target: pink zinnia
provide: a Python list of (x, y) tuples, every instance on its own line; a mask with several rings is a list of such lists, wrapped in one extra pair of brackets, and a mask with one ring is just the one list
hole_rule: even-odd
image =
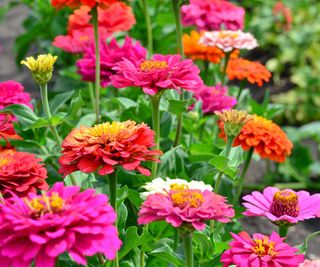
[(168, 223), (175, 227), (180, 227), (187, 224), (197, 230), (202, 230), (206, 227), (205, 220), (216, 220), (225, 223), (230, 222), (230, 218), (234, 217), (234, 211), (230, 205), (226, 204), (226, 199), (223, 197), (208, 190), (200, 191), (202, 190), (189, 189), (182, 186), (182, 187), (173, 188), (176, 190), (171, 190), (166, 194), (157, 193), (148, 195), (139, 212), (138, 224), (147, 224), (156, 221), (164, 220)]
[[(138, 42), (134, 43), (132, 39), (128, 36), (126, 36), (124, 43), (121, 47), (114, 38), (110, 43), (101, 42), (100, 48), (101, 64), (101, 86), (104, 87), (110, 85), (110, 76), (117, 72), (113, 69), (117, 63), (125, 59), (136, 61), (146, 58), (147, 50)], [(85, 52), (83, 58), (77, 61), (78, 72), (82, 77), (83, 81), (88, 81), (95, 82), (95, 47), (93, 43), (92, 43)]]
[(237, 102), (236, 98), (227, 95), (228, 93), (228, 88), (225, 86), (220, 85), (222, 84), (217, 84), (216, 86), (210, 87), (205, 85), (201, 88), (199, 90), (195, 90), (194, 92), (194, 96), (197, 100), (202, 102), (202, 109), (204, 113), (211, 114), (215, 113), (217, 111), (227, 110), (232, 108), (233, 107), (237, 104)]
[(134, 60), (125, 59), (121, 62), (120, 62), (113, 68), (118, 74), (111, 76), (112, 85), (118, 88), (122, 88), (132, 86), (141, 87), (146, 94), (153, 95), (165, 89), (174, 89), (180, 92), (180, 88), (187, 90), (195, 90), (203, 85), (203, 83), (199, 75), (200, 71), (198, 67), (190, 59), (182, 60), (181, 55), (162, 55), (158, 54), (153, 56), (151, 60), (142, 59), (140, 60)]
[(31, 194), (26, 198), (19, 198), (15, 196), (11, 199), (3, 200), (0, 206), (0, 220), (1, 224), (0, 229), (0, 259), (2, 267), (24, 267), (31, 266), (33, 261), (36, 267), (54, 267), (56, 258), (63, 253), (68, 252), (74, 261), (82, 266), (87, 264), (86, 256), (92, 256), (98, 253), (104, 254), (110, 260), (114, 259), (116, 252), (121, 247), (121, 241), (119, 240), (116, 227), (113, 225), (116, 219), (116, 214), (112, 208), (108, 203), (108, 198), (102, 194), (96, 194), (95, 190), (88, 189), (81, 192), (79, 187), (74, 186), (66, 187), (61, 183), (57, 183), (45, 194), (39, 195)]
[(299, 267), (320, 267), (320, 260), (316, 260), (312, 261), (308, 260), (305, 260), (304, 262), (299, 265)]
[(244, 25), (244, 21), (245, 11), (242, 7), (239, 7), (228, 1), (220, 0), (191, 0), (189, 5), (185, 5), (181, 7), (182, 15), (182, 23), (186, 26), (196, 26), (200, 30), (219, 30), (223, 28), (225, 29), (234, 30), (243, 29)]
[(288, 189), (280, 191), (280, 190), (274, 187), (266, 187), (262, 193), (256, 191), (249, 195), (244, 196), (243, 198), (246, 202), (243, 203), (247, 210), (243, 214), (247, 216), (264, 216), (276, 224), (283, 223), (295, 224), (303, 220), (315, 218), (318, 211), (320, 211), (320, 194), (311, 195), (305, 191), (300, 191), (296, 192), (292, 190)]
[(230, 244), (231, 248), (224, 252), (221, 258), (221, 262), (224, 263), (223, 267), (227, 267), (233, 265), (240, 267), (298, 267), (300, 263), (304, 261), (304, 255), (297, 253), (299, 249), (292, 247), (284, 242), (284, 238), (281, 238), (278, 234), (274, 232), (269, 236), (257, 233), (253, 235), (252, 239), (247, 232), (242, 232), (238, 234), (230, 233), (234, 239)]

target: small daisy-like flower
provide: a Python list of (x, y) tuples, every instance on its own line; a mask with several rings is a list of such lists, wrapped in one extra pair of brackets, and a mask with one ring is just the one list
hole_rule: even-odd
[(117, 88), (122, 88), (132, 86), (141, 87), (146, 94), (153, 95), (163, 90), (170, 89), (176, 89), (179, 93), (181, 88), (187, 90), (195, 90), (203, 85), (203, 83), (199, 75), (200, 71), (198, 67), (190, 59), (182, 60), (181, 55), (155, 55), (149, 60), (144, 59), (138, 60), (131, 60), (125, 59), (117, 64), (113, 69), (117, 73), (111, 77), (112, 84)]
[(158, 150), (150, 150), (154, 145), (154, 131), (149, 128), (145, 123), (137, 124), (133, 121), (127, 121), (125, 122), (116, 122), (99, 124), (92, 127), (82, 127), (79, 129), (74, 129), (64, 140), (62, 146), (62, 155), (59, 160), (61, 167), (60, 171), (65, 176), (77, 170), (87, 173), (98, 171), (99, 175), (104, 175), (113, 173), (116, 167), (121, 166), (127, 170), (136, 170), (145, 175), (149, 176), (151, 171), (141, 166), (141, 162), (150, 161), (159, 161), (156, 157), (163, 153)]
[(51, 0), (51, 2), (52, 6), (58, 9), (65, 7), (76, 8), (77, 8), (83, 5), (88, 6), (91, 8), (95, 7), (97, 4), (99, 7), (106, 8), (112, 4), (117, 2), (120, 0)]
[(234, 239), (230, 244), (230, 248), (222, 254), (221, 262), (224, 263), (223, 267), (227, 267), (233, 265), (240, 267), (275, 267), (273, 266), (282, 267), (298, 267), (304, 260), (304, 255), (298, 253), (298, 249), (289, 245), (284, 242), (284, 238), (281, 238), (278, 234), (274, 232), (269, 236), (257, 233), (251, 238), (249, 234), (245, 232), (242, 232), (238, 234), (230, 233)]
[(41, 55), (38, 55), (37, 58), (31, 57), (27, 57), (26, 60), (21, 60), (21, 64), (26, 66), (31, 72), (34, 79), (36, 83), (40, 84), (44, 84), (48, 83), (51, 79), (52, 78), (53, 66), (57, 59), (57, 56), (53, 56), (50, 54), (45, 54)]
[(105, 255), (107, 259), (112, 260), (121, 246), (116, 227), (113, 225), (116, 219), (116, 215), (113, 209), (108, 203), (108, 198), (102, 194), (96, 194), (95, 190), (91, 189), (80, 191), (80, 188), (75, 186), (66, 187), (61, 183), (57, 183), (48, 192), (41, 195), (31, 194), (25, 198), (21, 198), (14, 196), (10, 199), (4, 200), (0, 205), (0, 219), (1, 223), (0, 230), (0, 259), (2, 267), (24, 267), (31, 266), (34, 261), (35, 267), (54, 267), (57, 258), (66, 251), (76, 263), (82, 265), (87, 265), (86, 256), (93, 256), (98, 253)]
[(226, 52), (230, 52), (236, 49), (242, 49), (251, 50), (257, 47), (258, 45), (257, 41), (251, 33), (246, 33), (239, 30), (235, 31), (227, 30), (222, 30), (220, 31), (204, 32), (200, 38), (199, 43), (204, 45), (213, 47), (217, 47)]
[(156, 221), (161, 221), (163, 220), (177, 228), (184, 227), (190, 231), (197, 230), (202, 230), (206, 227), (205, 220), (216, 220), (225, 223), (229, 222), (234, 215), (234, 211), (230, 205), (226, 204), (226, 199), (203, 187), (203, 184), (198, 184), (192, 185), (196, 187), (200, 186), (202, 189), (189, 189), (189, 184), (179, 183), (180, 182), (171, 184), (168, 191), (157, 192), (153, 194), (149, 194), (143, 204), (139, 212), (138, 224), (147, 224)]
[(238, 59), (233, 59), (229, 60), (226, 72), (230, 80), (246, 80), (250, 83), (254, 84), (255, 82), (258, 86), (262, 86), (264, 82), (268, 82), (269, 81), (271, 77), (271, 73), (269, 72), (265, 66), (258, 62), (254, 62), (240, 58), (236, 58)]
[(228, 96), (228, 88), (225, 86), (220, 85), (222, 84), (218, 84), (216, 85), (211, 87), (207, 86), (204, 85), (203, 87), (199, 89), (194, 91), (194, 96), (197, 100), (202, 102), (202, 109), (205, 114), (212, 114), (218, 111), (228, 110), (235, 106), (237, 104), (237, 100), (233, 97), (232, 96)]
[[(247, 122), (242, 128), (240, 133), (234, 141), (233, 146), (237, 146), (241, 145), (244, 150), (248, 150), (253, 147), (255, 153), (259, 154), (263, 158), (267, 158), (274, 161), (279, 162), (284, 162), (291, 153), (293, 145), (291, 141), (287, 137), (284, 131), (276, 124), (271, 121), (264, 118), (260, 116), (254, 115), (252, 119)], [(224, 124), (220, 122), (219, 126), (221, 131), (220, 133), (220, 137), (225, 138), (225, 133)]]
[(320, 260), (315, 260), (311, 261), (309, 260), (305, 260), (304, 262), (299, 265), (299, 267), (320, 267)]
[(262, 193), (256, 191), (249, 195), (243, 197), (244, 202), (243, 204), (247, 209), (243, 214), (247, 216), (264, 216), (276, 224), (284, 223), (291, 224), (295, 224), (303, 220), (315, 218), (320, 210), (320, 194), (311, 195), (305, 191), (300, 191), (296, 192), (292, 190), (288, 189), (280, 191), (280, 190), (274, 187), (266, 187)]
[(40, 164), (41, 159), (36, 158), (35, 155), (29, 153), (23, 152), (17, 152), (13, 150), (5, 150), (0, 152), (0, 192), (6, 197), (10, 196), (11, 191), (12, 192), (19, 196), (25, 196), (31, 192), (36, 192), (37, 189), (44, 190), (48, 189), (48, 185), (45, 180), (47, 177), (47, 171), (42, 164)]

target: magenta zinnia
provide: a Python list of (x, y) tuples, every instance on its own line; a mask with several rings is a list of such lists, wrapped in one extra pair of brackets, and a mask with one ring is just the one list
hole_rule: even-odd
[[(110, 85), (110, 76), (116, 73), (112, 68), (119, 62), (125, 59), (136, 61), (146, 58), (147, 50), (138, 42), (134, 43), (130, 37), (126, 36), (125, 40), (123, 45), (121, 46), (117, 43), (116, 39), (112, 39), (110, 43), (101, 42), (100, 48), (101, 66), (101, 71), (100, 75), (101, 79), (101, 86), (104, 87)], [(95, 80), (95, 47), (93, 43), (86, 50), (82, 59), (77, 60), (78, 73), (82, 76), (82, 80), (94, 82)]]
[(243, 214), (247, 216), (264, 216), (276, 224), (282, 223), (295, 224), (303, 220), (315, 218), (320, 209), (320, 194), (311, 195), (305, 191), (300, 191), (296, 192), (292, 190), (288, 189), (280, 191), (280, 190), (274, 187), (266, 187), (262, 193), (256, 191), (249, 195), (244, 196), (243, 198), (246, 202), (243, 203), (247, 210)]
[(233, 265), (240, 267), (298, 267), (300, 263), (304, 261), (304, 255), (297, 254), (298, 250), (297, 248), (292, 247), (284, 242), (284, 238), (280, 238), (278, 234), (274, 232), (269, 236), (257, 233), (253, 235), (252, 239), (247, 232), (242, 232), (238, 234), (230, 233), (234, 239), (230, 244), (231, 248), (224, 252), (221, 258), (221, 262), (224, 263), (223, 267), (227, 267)]
[(34, 262), (36, 267), (54, 267), (56, 258), (67, 251), (76, 263), (83, 265), (87, 264), (86, 256), (92, 256), (98, 253), (104, 254), (107, 259), (111, 260), (115, 258), (116, 252), (121, 247), (121, 242), (118, 237), (116, 227), (113, 225), (116, 219), (116, 215), (113, 209), (108, 203), (108, 198), (102, 194), (96, 194), (95, 190), (89, 189), (80, 192), (80, 188), (75, 186), (66, 187), (61, 183), (56, 183), (51, 190), (41, 195), (30, 194), (27, 198), (20, 198), (15, 195), (12, 199), (4, 200), (0, 205), (0, 219), (1, 223), (0, 230), (0, 259), (2, 267), (28, 267)]
[(113, 68), (118, 73), (110, 78), (114, 87), (121, 88), (132, 86), (141, 87), (146, 94), (153, 95), (165, 89), (174, 89), (180, 92), (180, 88), (187, 90), (194, 90), (199, 87), (201, 87), (203, 83), (199, 75), (200, 71), (198, 67), (190, 59), (182, 60), (181, 55), (158, 55), (153, 56), (151, 60), (144, 59), (136, 61), (125, 59)]
[(147, 161), (159, 161), (156, 157), (163, 153), (158, 150), (150, 150), (154, 145), (154, 131), (149, 128), (145, 123), (137, 124), (133, 121), (127, 121), (125, 122), (116, 122), (99, 124), (92, 127), (82, 127), (79, 129), (74, 129), (64, 140), (62, 146), (62, 155), (59, 160), (61, 167), (60, 171), (65, 175), (78, 170), (87, 173), (98, 171), (99, 175), (104, 175), (113, 173), (116, 167), (121, 166), (127, 170), (136, 170), (145, 175), (150, 175), (150, 171), (142, 166), (141, 163)]
[(229, 222), (234, 215), (234, 211), (230, 205), (226, 204), (226, 199), (223, 197), (209, 190), (193, 189), (189, 188), (188, 184), (171, 184), (169, 192), (149, 194), (143, 204), (139, 212), (138, 224), (147, 224), (155, 221), (159, 221), (163, 220), (175, 227), (181, 227), (185, 226), (189, 229), (203, 230), (206, 227), (205, 220), (216, 220), (225, 223)]

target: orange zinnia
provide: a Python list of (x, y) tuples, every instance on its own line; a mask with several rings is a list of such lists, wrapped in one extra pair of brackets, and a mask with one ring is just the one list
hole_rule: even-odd
[(227, 71), (228, 78), (231, 80), (237, 79), (240, 80), (246, 80), (250, 83), (254, 84), (255, 83), (259, 85), (257, 86), (262, 86), (263, 82), (267, 82), (269, 81), (271, 77), (271, 73), (267, 70), (265, 66), (258, 62), (254, 62), (241, 58), (237, 58), (235, 59), (231, 59), (228, 64)]
[[(293, 146), (293, 145), (286, 135), (284, 131), (276, 124), (271, 121), (259, 116), (255, 115), (254, 114), (253, 118), (244, 125), (240, 133), (234, 141), (233, 146), (237, 146), (241, 145), (244, 150), (248, 150), (253, 147), (255, 153), (259, 154), (261, 158), (267, 158), (274, 161), (279, 162), (285, 162), (286, 156), (290, 156)], [(225, 135), (223, 122), (220, 121), (219, 126), (221, 131), (219, 136), (225, 139)]]
[(120, 0), (52, 0), (51, 2), (52, 6), (59, 9), (65, 7), (76, 8), (82, 5), (85, 5), (90, 7), (94, 7), (97, 5), (103, 8), (109, 6), (109, 5), (119, 1)]

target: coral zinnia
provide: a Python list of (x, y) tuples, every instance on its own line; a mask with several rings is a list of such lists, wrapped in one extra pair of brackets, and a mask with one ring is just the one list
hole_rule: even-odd
[(11, 145), (9, 141), (10, 139), (21, 140), (22, 138), (18, 135), (16, 133), (14, 127), (12, 123), (12, 119), (11, 115), (6, 114), (5, 116), (0, 115), (0, 140), (4, 140), (6, 142), (6, 146), (4, 147), (0, 145), (0, 151), (2, 151), (4, 149), (10, 149), (11, 147)]
[(76, 8), (83, 5), (88, 6), (92, 8), (96, 6), (97, 5), (100, 7), (105, 8), (114, 3), (118, 2), (120, 0), (51, 0), (51, 2), (52, 6), (59, 9), (65, 7)]
[(24, 152), (16, 152), (12, 150), (5, 150), (0, 153), (0, 189), (1, 193), (5, 196), (9, 196), (10, 191), (20, 196), (26, 196), (30, 192), (34, 192), (38, 189), (45, 190), (49, 187), (48, 186), (45, 180), (47, 177), (47, 171), (40, 162), (42, 160), (37, 158), (32, 154)]
[(202, 230), (206, 227), (205, 220), (216, 220), (224, 223), (229, 222), (234, 215), (234, 211), (230, 205), (226, 204), (226, 200), (223, 196), (218, 195), (213, 192), (206, 189), (202, 190), (199, 189), (191, 189), (188, 185), (176, 183), (170, 185), (170, 189), (168, 192), (162, 193), (149, 194), (143, 204), (139, 212), (138, 224), (147, 224), (156, 221), (164, 220), (168, 223), (175, 227), (180, 227), (185, 226), (190, 229)]
[(273, 266), (282, 267), (298, 267), (300, 263), (304, 261), (304, 255), (298, 253), (297, 255), (298, 249), (289, 245), (284, 242), (284, 238), (281, 238), (278, 234), (274, 232), (269, 236), (257, 233), (253, 235), (252, 239), (247, 232), (242, 232), (238, 234), (230, 233), (234, 239), (230, 244), (231, 248), (224, 252), (221, 258), (221, 262), (224, 263), (223, 267), (227, 267), (233, 265), (240, 267), (275, 267)]
[(246, 202), (243, 203), (247, 210), (243, 214), (247, 216), (264, 216), (276, 224), (283, 223), (295, 224), (300, 221), (312, 218), (315, 218), (320, 210), (320, 194), (311, 195), (305, 191), (300, 191), (296, 192), (292, 190), (288, 189), (280, 191), (280, 190), (274, 187), (266, 187), (262, 193), (256, 191), (249, 195), (244, 196), (243, 198)]
[(227, 110), (232, 108), (233, 107), (237, 104), (237, 100), (233, 97), (227, 95), (229, 89), (225, 86), (220, 85), (222, 84), (217, 84), (216, 86), (210, 87), (205, 85), (201, 88), (197, 90), (194, 91), (194, 96), (197, 100), (202, 102), (202, 109), (204, 113), (209, 114), (215, 113), (217, 111)]
[(180, 92), (180, 88), (187, 90), (194, 90), (202, 86), (203, 83), (199, 75), (200, 71), (198, 67), (190, 60), (182, 60), (181, 55), (158, 55), (153, 56), (151, 60), (144, 59), (137, 61), (132, 61), (125, 59), (121, 62), (118, 63), (114, 69), (118, 74), (111, 76), (111, 80), (114, 87), (120, 88), (132, 86), (142, 87), (143, 91), (149, 95), (153, 95), (165, 89), (174, 89)]
[(254, 84), (255, 83), (260, 86), (262, 86), (264, 82), (268, 82), (269, 81), (271, 77), (271, 73), (269, 72), (265, 66), (258, 62), (254, 62), (240, 58), (236, 58), (238, 59), (233, 59), (229, 60), (226, 72), (230, 80), (235, 80), (233, 79), (242, 80), (246, 80), (250, 83)]
[(186, 26), (196, 26), (200, 30), (219, 30), (223, 28), (230, 30), (234, 30), (243, 29), (244, 24), (244, 20), (245, 10), (241, 7), (239, 7), (228, 1), (222, 0), (190, 0), (190, 4), (182, 6), (181, 10), (182, 12), (182, 23)]
[(226, 52), (230, 52), (236, 49), (242, 49), (251, 50), (257, 47), (258, 45), (257, 41), (251, 33), (246, 33), (240, 30), (235, 31), (227, 30), (222, 30), (220, 31), (204, 32), (200, 38), (199, 43), (204, 45), (213, 47), (217, 47)]
[[(100, 48), (101, 78), (101, 86), (104, 87), (110, 85), (110, 76), (116, 73), (112, 68), (119, 62), (125, 59), (136, 61), (146, 58), (147, 51), (139, 42), (133, 43), (133, 40), (128, 36), (126, 36), (125, 41), (122, 47), (120, 47), (116, 40), (112, 39), (110, 43), (101, 42)], [(83, 81), (88, 81), (95, 82), (95, 47), (93, 43), (85, 52), (83, 58), (77, 61), (78, 72), (82, 77)]]
[[(253, 147), (255, 153), (259, 154), (263, 158), (267, 158), (274, 161), (279, 162), (284, 162), (287, 155), (288, 157), (291, 153), (293, 145), (286, 135), (284, 131), (276, 124), (271, 121), (264, 118), (260, 116), (254, 115), (253, 118), (244, 125), (240, 133), (234, 141), (233, 146), (237, 146), (241, 145), (244, 150), (248, 150)], [(223, 123), (219, 123), (220, 131), (221, 129), (220, 137), (225, 138), (224, 128)]]
[(82, 127), (79, 129), (75, 129), (67, 136), (62, 145), (62, 155), (59, 160), (61, 167), (60, 171), (65, 175), (78, 170), (88, 173), (98, 170), (99, 175), (104, 175), (112, 173), (115, 167), (120, 166), (127, 170), (136, 170), (145, 175), (150, 175), (150, 171), (141, 166), (141, 162), (146, 161), (160, 161), (155, 157), (162, 154), (161, 151), (149, 149), (154, 146), (154, 133), (145, 123), (137, 124), (133, 121), (128, 121), (124, 122), (116, 122), (99, 124), (92, 127)]
[(186, 56), (191, 58), (193, 60), (201, 60), (208, 61), (214, 63), (219, 63), (224, 56), (225, 56), (224, 52), (220, 49), (216, 47), (208, 47), (202, 44), (199, 44), (199, 40), (201, 36), (200, 32), (195, 31), (191, 31), (190, 35), (184, 34), (183, 36), (184, 52)]
[(96, 194), (94, 189), (88, 189), (81, 192), (79, 187), (74, 186), (66, 187), (61, 183), (57, 183), (45, 194), (39, 195), (31, 194), (26, 198), (21, 199), (16, 196), (1, 203), (0, 210), (0, 218), (1, 222), (0, 231), (0, 258), (2, 267), (24, 267), (31, 266), (33, 261), (36, 267), (54, 267), (56, 258), (63, 253), (68, 252), (74, 261), (79, 264), (83, 265), (87, 264), (86, 256), (92, 256), (98, 253), (102, 253), (110, 260), (114, 259), (116, 251), (120, 249), (121, 243), (118, 237), (116, 227), (113, 225), (116, 219), (116, 214), (109, 204), (106, 196), (102, 194)]
[(308, 260), (305, 260), (304, 262), (299, 265), (299, 267), (320, 267), (320, 260), (316, 260), (312, 261)]

